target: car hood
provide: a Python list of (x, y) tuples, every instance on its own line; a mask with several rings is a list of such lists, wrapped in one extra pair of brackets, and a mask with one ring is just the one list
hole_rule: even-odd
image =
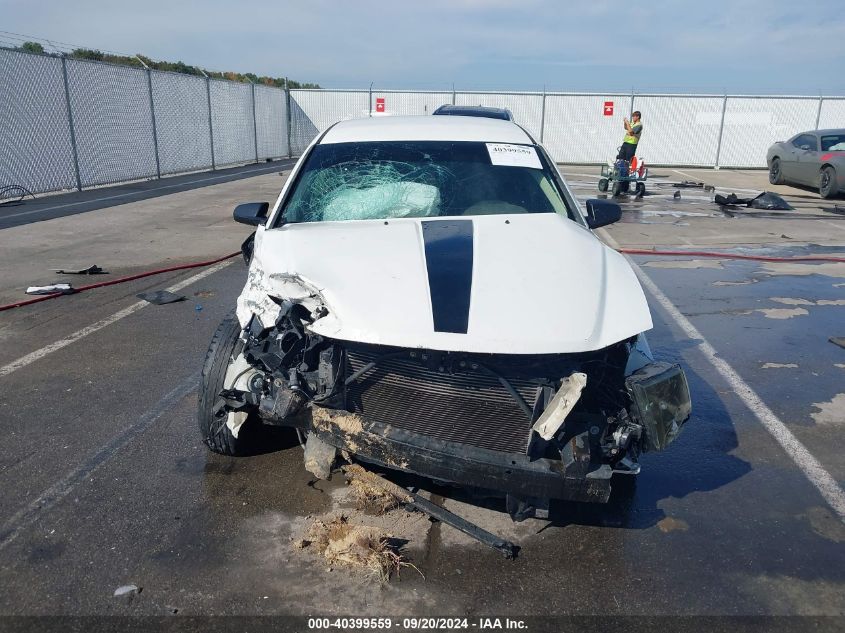
[(244, 327), (256, 313), (267, 327), (274, 323), (285, 300), (306, 306), (315, 319), (308, 329), (325, 337), (357, 342), (448, 351), (525, 354), (570, 353), (600, 349), (653, 327), (644, 293), (628, 262), (579, 224), (556, 214), (519, 214), (427, 219), (411, 218), (385, 220), (288, 224), (276, 229), (258, 228), (247, 283), (238, 301), (238, 319)]

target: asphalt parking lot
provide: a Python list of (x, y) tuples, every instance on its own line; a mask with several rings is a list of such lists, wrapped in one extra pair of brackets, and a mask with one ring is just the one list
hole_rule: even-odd
[[(341, 476), (318, 483), (305, 471), (296, 438), (283, 434), (267, 439), (276, 450), (248, 458), (224, 458), (206, 451), (195, 428), (196, 385), (208, 342), (221, 319), (232, 310), (247, 271), (241, 260), (165, 274), (0, 313), (0, 408), (5, 432), (0, 464), (0, 614), (9, 615), (485, 615), (845, 615), (845, 466), (838, 441), (845, 426), (845, 350), (827, 339), (845, 336), (845, 263), (787, 263), (634, 255), (655, 319), (649, 342), (658, 357), (683, 364), (691, 383), (694, 413), (683, 435), (665, 454), (645, 456), (636, 484), (620, 483), (607, 506), (558, 504), (549, 519), (513, 524), (505, 513), (451, 491), (428, 487), (439, 503), (520, 544), (520, 556), (513, 562), (424, 517), (397, 511), (387, 525), (405, 538), (409, 567), (386, 585), (324, 565), (292, 545), (310, 517), (350, 511)], [(113, 277), (235, 252), (250, 230), (230, 221), (236, 202), (275, 199), (289, 165), (282, 162), (248, 178), (205, 182), (160, 195), (110, 199), (109, 206), (91, 201), (109, 190), (53, 199), (55, 205), (85, 202), (84, 210), (68, 214), (35, 213), (4, 223), (3, 215), (39, 209), (35, 205), (0, 209), (0, 304), (22, 299), (25, 286), (57, 281), (52, 269), (98, 264)], [(769, 189), (765, 172), (655, 169), (643, 201), (623, 200), (624, 220), (605, 231), (607, 242), (621, 247), (727, 251), (772, 256), (845, 254), (845, 216), (811, 190), (777, 187), (795, 211), (724, 210), (711, 202), (712, 193), (677, 182), (702, 182), (739, 195)], [(597, 168), (570, 165), (562, 168), (579, 198), (596, 197)], [(186, 295), (187, 301), (161, 306), (138, 303), (136, 293), (167, 288)], [(113, 597), (116, 588), (133, 583), (143, 591), (127, 599)], [(805, 452), (783, 449), (792, 437)]]

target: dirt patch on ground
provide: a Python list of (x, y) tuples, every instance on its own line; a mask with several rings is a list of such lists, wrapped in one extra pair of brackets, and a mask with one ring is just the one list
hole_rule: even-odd
[(795, 317), (809, 314), (808, 310), (798, 307), (800, 308), (780, 308), (758, 309), (754, 311), (763, 313), (766, 318), (775, 319), (789, 319)]
[(712, 282), (712, 286), (737, 286), (753, 284), (759, 281), (756, 279), (748, 279), (750, 280), (735, 281), (731, 281), (723, 280)]
[(681, 260), (653, 261), (645, 262), (643, 266), (658, 268), (696, 269), (704, 268), (711, 269), (723, 269), (722, 260), (711, 260), (694, 259), (690, 260)]
[(671, 517), (666, 517), (657, 522), (657, 527), (664, 533), (668, 533), (674, 531), (686, 531), (690, 528), (685, 521)]
[(814, 302), (806, 299), (800, 298), (776, 297), (772, 297), (771, 301), (787, 305), (815, 305)]
[(797, 275), (802, 276), (816, 274), (828, 276), (845, 278), (845, 263), (827, 262), (819, 264), (808, 264), (785, 262), (766, 262), (763, 266), (764, 270), (774, 275)]
[(811, 416), (818, 425), (845, 425), (845, 393), (841, 393), (834, 396), (831, 401), (827, 402), (815, 403), (811, 405), (820, 411), (811, 413)]

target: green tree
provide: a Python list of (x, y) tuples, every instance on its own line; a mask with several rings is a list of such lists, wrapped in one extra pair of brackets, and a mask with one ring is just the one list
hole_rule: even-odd
[(39, 42), (25, 41), (18, 49), (27, 52), (35, 53), (39, 53), (43, 54), (44, 50), (43, 46)]

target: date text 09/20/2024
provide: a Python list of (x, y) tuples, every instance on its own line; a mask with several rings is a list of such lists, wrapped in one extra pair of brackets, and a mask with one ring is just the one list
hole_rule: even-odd
[(395, 622), (390, 618), (308, 618), (308, 630), (334, 629), (349, 630), (379, 630), (388, 631), (394, 628), (405, 630), (443, 630), (466, 629), (491, 630), (501, 629), (524, 630), (528, 628), (524, 620), (507, 618), (487, 618), (483, 617), (472, 620), (465, 618), (404, 618)]

